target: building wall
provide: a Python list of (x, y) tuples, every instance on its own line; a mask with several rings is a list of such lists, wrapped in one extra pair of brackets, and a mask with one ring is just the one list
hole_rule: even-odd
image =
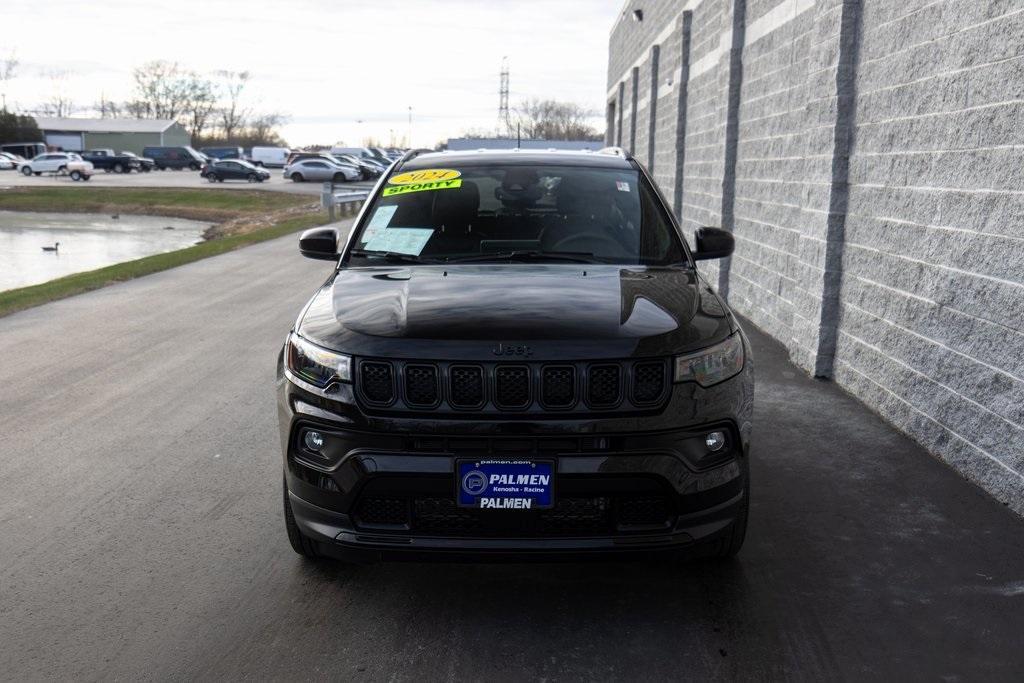
[(110, 148), (118, 152), (123, 151), (129, 151), (142, 156), (143, 147), (161, 144), (161, 137), (159, 133), (85, 133), (86, 149)]
[[(734, 257), (700, 269), (738, 311), (786, 345), (796, 363), (810, 373), (831, 378), (1020, 513), (1024, 512), (1024, 125), (1024, 6), (1017, 0), (697, 0), (680, 2), (628, 0), (611, 33), (608, 80), (609, 119), (623, 114), (622, 144), (652, 168), (689, 237), (700, 225), (721, 225), (736, 235)], [(636, 132), (633, 136), (632, 91), (637, 83)], [(632, 20), (633, 9), (643, 9), (643, 22)]]
[(191, 146), (192, 143), (190, 135), (187, 130), (181, 124), (175, 123), (166, 130), (163, 134), (162, 146)]

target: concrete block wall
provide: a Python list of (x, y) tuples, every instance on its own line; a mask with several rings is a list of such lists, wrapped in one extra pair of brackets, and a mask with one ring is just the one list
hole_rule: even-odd
[[(886, 418), (1018, 512), (1024, 514), (1024, 124), (1024, 3), (1018, 0), (693, 0), (680, 2), (627, 0), (611, 34), (608, 79), (609, 119), (623, 83), (626, 103), (623, 145), (652, 170), (687, 234), (705, 224), (733, 230), (738, 245), (733, 259), (701, 266), (702, 273), (743, 315), (787, 345), (795, 362), (811, 374), (834, 379)], [(630, 138), (633, 68), (637, 74), (636, 136)], [(643, 21), (633, 21), (632, 10), (643, 9)]]

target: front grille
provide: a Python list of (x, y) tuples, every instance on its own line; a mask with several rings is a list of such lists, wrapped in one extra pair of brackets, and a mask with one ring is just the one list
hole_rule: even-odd
[(621, 394), (621, 372), (618, 365), (596, 365), (589, 368), (588, 381), (588, 390), (587, 399), (591, 407), (598, 408), (615, 406), (619, 402)]
[(433, 365), (414, 365), (410, 364), (405, 366), (405, 397), (409, 405), (416, 407), (435, 407), (440, 401), (437, 367)]
[(465, 415), (536, 414), (554, 410), (568, 414), (650, 412), (662, 408), (668, 397), (671, 385), (668, 373), (669, 364), (663, 360), (657, 360), (543, 363), (539, 362), (502, 363), (498, 362), (465, 363), (368, 359), (359, 359), (356, 364), (355, 386), (357, 398), (370, 410), (393, 412), (428, 410), (438, 413), (461, 413)]
[(526, 408), (530, 401), (530, 373), (528, 368), (524, 366), (498, 366), (495, 373), (495, 402), (499, 408), (507, 409)]
[(574, 366), (545, 366), (542, 371), (542, 404), (548, 408), (569, 408), (575, 403), (576, 389), (576, 375)]
[(395, 392), (393, 370), (391, 364), (386, 362), (364, 361), (359, 365), (360, 385), (363, 397), (370, 403), (383, 405), (390, 404), (395, 398)]
[(633, 401), (638, 404), (649, 404), (658, 401), (661, 397), (666, 386), (665, 373), (665, 364), (659, 360), (654, 362), (644, 362), (635, 364), (633, 368)]
[(477, 408), (482, 406), (485, 400), (483, 376), (483, 369), (478, 366), (452, 366), (449, 372), (450, 388), (450, 403), (457, 408)]
[(673, 513), (669, 502), (665, 497), (603, 496), (573, 496), (557, 498), (554, 506), (549, 509), (525, 511), (497, 511), (458, 507), (453, 498), (433, 496), (404, 498), (366, 497), (359, 502), (354, 515), (357, 526), (423, 535), (464, 537), (595, 536), (612, 535), (619, 531), (640, 531), (639, 527), (666, 527), (671, 524)]

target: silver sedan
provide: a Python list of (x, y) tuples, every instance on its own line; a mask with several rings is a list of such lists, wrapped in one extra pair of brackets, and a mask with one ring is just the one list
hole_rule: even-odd
[(359, 180), (361, 176), (360, 171), (354, 166), (335, 164), (321, 158), (322, 159), (307, 159), (298, 161), (284, 168), (284, 178), (293, 180), (294, 182), (313, 181), (328, 181), (341, 182)]

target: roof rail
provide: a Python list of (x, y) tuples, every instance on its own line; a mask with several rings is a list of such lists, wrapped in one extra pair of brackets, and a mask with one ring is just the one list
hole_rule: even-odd
[(398, 162), (399, 166), (405, 162), (410, 160), (421, 154), (426, 153), (431, 153), (435, 151), (430, 149), (424, 148), (417, 148), (415, 149), (411, 149), (405, 152)]
[(631, 155), (622, 148), (617, 146), (608, 146), (610, 147), (605, 147), (597, 151), (597, 153), (602, 154), (613, 155), (621, 157), (625, 159), (631, 158)]

